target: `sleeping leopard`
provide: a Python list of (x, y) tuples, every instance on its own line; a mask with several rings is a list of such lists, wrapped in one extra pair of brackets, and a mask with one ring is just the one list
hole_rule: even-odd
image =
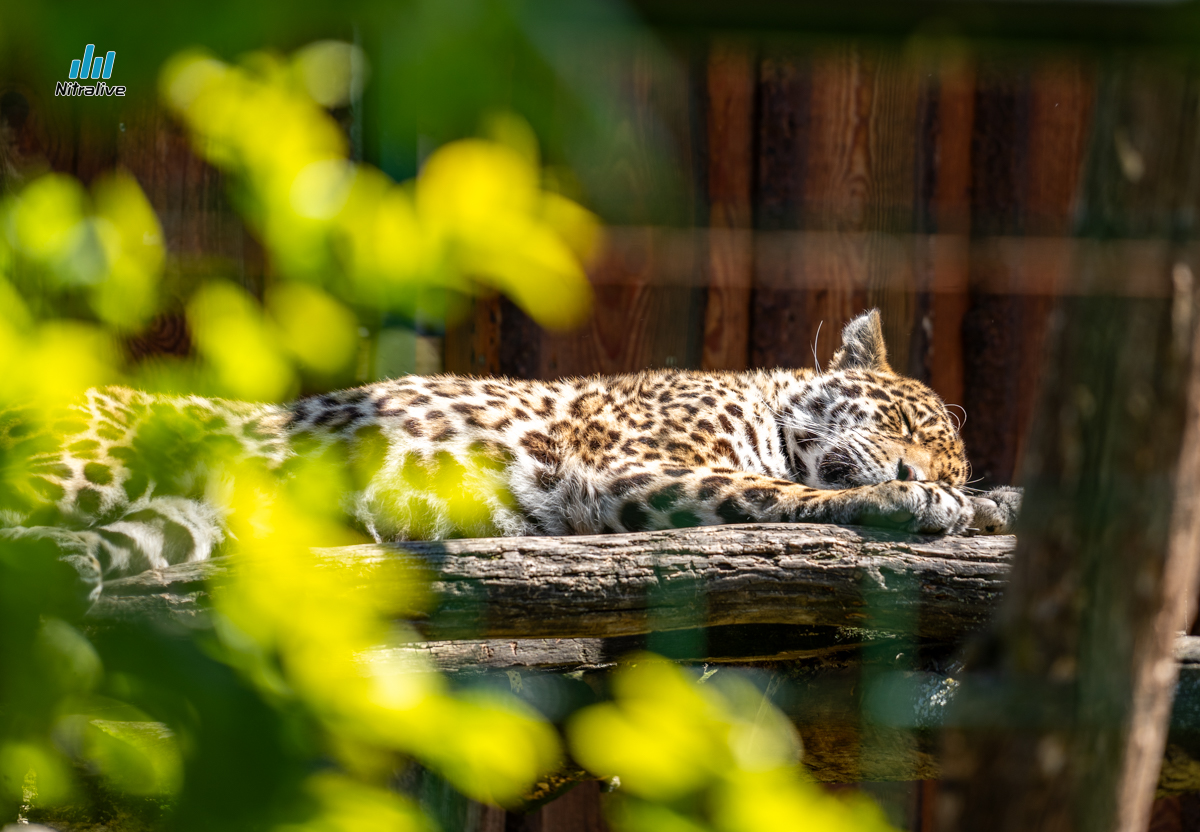
[[(878, 311), (872, 310), (846, 324), (840, 348), (824, 371), (783, 369), (731, 372), (665, 370), (544, 382), (455, 376), (405, 377), (280, 405), (243, 403), (197, 397), (156, 396), (123, 388), (94, 389), (54, 427), (55, 445), (31, 456), (25, 498), (0, 507), (0, 542), (50, 544), (59, 558), (75, 567), (94, 599), (106, 578), (210, 558), (227, 544), (227, 516), (212, 495), (211, 450), (222, 447), (286, 475), (291, 460), (335, 450), (354, 472), (341, 506), (350, 522), (376, 542), (466, 537), (634, 532), (729, 523), (802, 522), (881, 525), (915, 533), (1008, 533), (1019, 511), (1020, 490), (1004, 487), (979, 495), (966, 490), (969, 469), (961, 439), (945, 405), (931, 389), (889, 367)], [(16, 420), (0, 414), (0, 451), (25, 440)], [(450, 502), (466, 500), (477, 510), (456, 512)], [(453, 482), (453, 496), (437, 485)]]

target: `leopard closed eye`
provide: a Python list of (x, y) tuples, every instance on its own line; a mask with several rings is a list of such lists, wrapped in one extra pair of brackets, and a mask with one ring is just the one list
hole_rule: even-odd
[[(807, 369), (716, 372), (665, 370), (548, 382), (451, 376), (405, 377), (280, 405), (257, 405), (206, 398), (157, 396), (122, 388), (94, 390), (55, 426), (57, 445), (35, 456), (26, 493), (37, 495), (20, 511), (0, 512), (0, 540), (52, 544), (97, 593), (104, 578), (211, 557), (227, 545), (227, 515), (210, 496), (214, 487), (213, 447), (286, 475), (295, 460), (334, 450), (352, 471), (342, 507), (348, 520), (376, 541), (508, 535), (559, 535), (642, 531), (726, 523), (799, 522), (882, 525), (920, 533), (1009, 532), (1020, 508), (1020, 491), (1008, 487), (977, 495), (964, 491), (969, 473), (964, 448), (946, 406), (931, 389), (889, 367), (878, 311), (872, 310), (846, 324), (840, 348), (824, 372)], [(20, 442), (19, 419), (0, 420), (0, 443)]]

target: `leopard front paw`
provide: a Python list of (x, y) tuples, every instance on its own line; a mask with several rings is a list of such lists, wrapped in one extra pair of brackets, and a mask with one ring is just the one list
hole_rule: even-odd
[(1001, 486), (983, 494), (970, 496), (974, 512), (973, 518), (969, 525), (970, 531), (981, 534), (1005, 534), (1012, 533), (1019, 513), (1023, 494), (1023, 489), (1007, 486)]
[(860, 521), (868, 525), (883, 526), (921, 534), (960, 534), (966, 531), (975, 515), (975, 511), (968, 497), (957, 488), (940, 483), (891, 481), (865, 488), (862, 496), (865, 504), (860, 514)]

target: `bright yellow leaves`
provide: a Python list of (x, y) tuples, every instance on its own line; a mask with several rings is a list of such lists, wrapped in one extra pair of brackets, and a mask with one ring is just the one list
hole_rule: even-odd
[(268, 291), (265, 307), (232, 283), (216, 281), (201, 287), (188, 304), (187, 315), (197, 352), (203, 360), (202, 375), (210, 392), (233, 398), (252, 401), (277, 401), (295, 396), (299, 385), (297, 369), (322, 377), (332, 376), (346, 368), (357, 352), (358, 326), (352, 312), (319, 288), (301, 283), (282, 283)]
[[(0, 379), (0, 404), (15, 403), (51, 408), (71, 400), (89, 387), (115, 381), (116, 346), (109, 329), (92, 323), (46, 316), (44, 305), (70, 298), (81, 298), (102, 321), (117, 329), (128, 329), (143, 323), (155, 309), (157, 284), (163, 260), (161, 229), (142, 192), (130, 177), (120, 174), (99, 179), (90, 197), (74, 178), (52, 174), (38, 178), (0, 208)], [(18, 288), (30, 283), (40, 286), (43, 296), (31, 303)]]
[(616, 828), (630, 832), (755, 832), (766, 830), (806, 832), (886, 832), (889, 828), (877, 807), (868, 802), (852, 803), (830, 797), (802, 776), (799, 770), (800, 742), (791, 724), (752, 683), (740, 676), (720, 673), (701, 686), (678, 668), (652, 655), (643, 655), (619, 673), (614, 683), (614, 701), (588, 707), (574, 716), (568, 726), (571, 753), (593, 773), (619, 777), (620, 785), (613, 798), (611, 819)]
[(9, 238), (31, 258), (51, 267), (68, 265), (69, 258), (83, 241), (86, 231), (84, 226), (86, 195), (81, 185), (71, 177), (53, 174), (40, 178), (24, 190), (11, 213)]
[(315, 815), (303, 823), (277, 825), (273, 832), (438, 832), (437, 827), (409, 800), (387, 789), (365, 785), (350, 778), (331, 773), (323, 773), (311, 777), (306, 784), (306, 790), (318, 807)]
[(136, 182), (126, 174), (114, 174), (97, 180), (90, 199), (76, 179), (53, 173), (34, 180), (7, 207), (7, 242), (27, 264), (43, 273), (61, 293), (77, 288), (87, 293), (91, 307), (101, 320), (124, 330), (143, 324), (156, 309), (157, 283), (164, 259), (162, 235), (156, 216)]
[[(419, 304), (427, 312), (430, 288), (462, 296), (495, 289), (508, 295), (542, 325), (562, 330), (582, 323), (590, 310), (591, 292), (581, 263), (597, 248), (597, 225), (594, 217), (573, 202), (542, 188), (532, 134), (513, 127), (517, 120), (508, 116), (509, 129), (492, 131), (501, 141), (476, 139), (450, 143), (431, 154), (415, 182), (397, 185), (373, 167), (348, 162), (340, 128), (318, 105), (348, 101), (363, 75), (361, 52), (347, 45), (325, 42), (302, 51), (289, 63), (260, 53), (239, 68), (196, 54), (178, 56), (162, 73), (163, 96), (191, 130), (197, 149), (214, 163), (236, 174), (244, 187), (245, 208), (284, 274), (324, 282), (333, 292), (356, 301), (412, 313)], [(454, 305), (444, 298), (439, 311), (448, 312)]]
[[(161, 230), (154, 213), (135, 181), (122, 173), (100, 178), (89, 195), (75, 179), (51, 173), (35, 180), (0, 207), (0, 379), (0, 401), (55, 406), (71, 399), (89, 387), (114, 381), (118, 351), (111, 330), (127, 331), (144, 323), (156, 311), (158, 282), (164, 257)], [(59, 305), (79, 304), (107, 326), (49, 315)], [(37, 286), (38, 292), (22, 291)]]
[[(408, 311), (431, 289), (462, 298), (488, 289), (505, 293), (545, 327), (566, 328), (584, 320), (592, 297), (581, 265), (597, 247), (598, 227), (592, 214), (545, 186), (533, 133), (513, 115), (492, 116), (484, 138), (453, 142), (430, 154), (416, 180), (398, 185), (376, 169), (349, 161), (343, 131), (323, 109), (355, 100), (367, 72), (360, 51), (346, 44), (322, 41), (285, 60), (259, 54), (237, 68), (195, 53), (172, 60), (162, 75), (162, 94), (189, 129), (200, 153), (232, 175), (233, 197), (271, 252), (273, 281), (261, 302), (214, 274), (186, 302), (187, 319), (198, 359), (180, 363), (179, 378), (233, 399), (281, 400), (297, 393), (301, 375), (332, 378), (351, 364), (359, 346), (358, 322), (346, 303)], [(338, 513), (354, 477), (360, 487), (384, 458), (379, 450), (338, 460), (298, 459), (285, 479), (233, 459), (210, 460), (220, 471), (237, 556), (229, 582), (216, 590), (207, 658), (234, 666), (263, 700), (303, 717), (316, 758), (337, 763), (341, 773), (302, 774), (313, 813), (280, 831), (432, 830), (418, 807), (384, 788), (400, 754), (414, 758), (475, 799), (508, 802), (560, 762), (555, 729), (512, 697), (475, 688), (455, 692), (448, 680), (420, 661), (376, 648), (414, 637), (394, 622), (422, 608), (422, 578), (398, 567), (351, 567), (312, 549), (359, 542)], [(639, 832), (886, 829), (877, 809), (827, 797), (798, 774), (799, 740), (789, 722), (746, 679), (722, 672), (701, 686), (670, 664), (644, 656), (616, 675), (614, 701), (583, 709), (567, 726), (573, 756), (597, 774), (620, 776), (611, 819), (618, 828)], [(134, 331), (156, 313), (164, 252), (160, 225), (136, 182), (121, 174), (99, 179), (89, 193), (72, 178), (47, 174), (4, 204), (0, 227), (0, 404), (56, 405), (119, 376), (114, 334)], [(141, 713), (106, 700), (118, 718), (96, 719), (93, 688), (105, 674), (98, 655), (77, 629), (34, 610), (53, 733), (6, 736), (0, 744), (0, 796), (17, 800), (31, 788), (42, 805), (67, 797), (74, 781), (67, 757), (87, 762), (120, 791), (144, 796), (182, 789), (187, 748)], [(486, 533), (492, 505), (506, 500), (500, 461), (479, 450), (468, 460), (414, 459), (405, 484), (428, 507), (429, 523)], [(201, 422), (142, 432), (155, 481), (165, 487), (192, 439), (201, 446), (208, 430)]]
[(279, 400), (292, 393), (296, 385), (292, 368), (255, 300), (238, 287), (228, 283), (212, 283), (199, 290), (188, 305), (188, 318), (197, 350), (215, 372), (219, 391), (234, 398), (246, 400)]
[(110, 336), (99, 327), (69, 320), (54, 320), (24, 328), (14, 325), (7, 309), (0, 313), (0, 384), (0, 403), (28, 403), (49, 409), (73, 400), (90, 387), (111, 382), (115, 377), (114, 365), (117, 351)]
[[(468, 140), (449, 144), (431, 156), (416, 183), (416, 208), (427, 232), (441, 241), (444, 257), (456, 259), (463, 272), (486, 280), (513, 299), (538, 322), (553, 328), (566, 328), (582, 323), (590, 309), (590, 288), (578, 260), (592, 249), (589, 218), (582, 210), (561, 196), (541, 193), (537, 183), (537, 172), (524, 157), (508, 147), (483, 140)], [(573, 250), (569, 243), (575, 242), (581, 250)]]
[[(50, 414), (91, 387), (117, 382), (248, 400), (282, 400), (345, 375), (361, 346), (358, 312), (448, 308), (481, 291), (504, 291), (546, 326), (565, 327), (582, 321), (591, 298), (581, 263), (597, 245), (597, 221), (579, 205), (543, 187), (533, 132), (516, 116), (496, 116), (485, 139), (454, 143), (432, 153), (417, 180), (399, 185), (374, 168), (348, 161), (343, 129), (323, 109), (356, 100), (367, 71), (359, 49), (322, 41), (285, 60), (258, 54), (237, 68), (193, 53), (174, 59), (161, 76), (163, 97), (190, 129), (199, 153), (229, 173), (230, 199), (265, 243), (272, 265), (261, 301), (215, 272), (182, 297), (194, 354), (178, 359), (161, 356), (130, 368), (120, 342), (164, 310), (160, 282), (165, 256), (162, 228), (136, 182), (124, 173), (98, 178), (90, 189), (57, 173), (35, 179), (0, 206), (0, 409), (7, 444), (0, 447), (0, 479), (25, 484), (29, 461), (43, 446), (11, 427), (14, 404), (33, 432), (59, 430)], [(231, 582), (215, 594), (214, 628), (197, 630), (205, 661), (229, 665), (296, 735), (287, 755), (339, 765), (339, 775), (300, 770), (313, 813), (289, 830), (431, 829), (429, 821), (410, 802), (383, 789), (401, 755), (416, 759), (472, 798), (509, 802), (559, 762), (555, 729), (511, 696), (480, 690), (457, 691), (432, 668), (410, 660), (368, 660), (377, 647), (412, 637), (393, 622), (421, 607), (422, 576), (350, 569), (313, 553), (312, 546), (358, 543), (339, 512), (356, 476), (362, 484), (383, 453), (292, 459), (283, 478), (231, 456), (204, 417), (150, 413), (135, 440), (139, 461), (162, 494), (188, 485), (197, 460), (211, 473), (209, 495), (229, 509), (236, 568)], [(39, 806), (69, 797), (78, 784), (70, 762), (84, 763), (117, 792), (139, 795), (203, 793), (205, 778), (195, 776), (198, 735), (181, 719), (178, 740), (149, 715), (95, 692), (136, 700), (140, 688), (123, 685), (82, 635), (30, 603), (7, 605), (5, 621), (36, 622), (42, 634), (26, 651), (53, 663), (37, 693), (45, 712), (23, 733), (0, 724), (0, 805), (18, 804), (31, 789)], [(453, 526), (487, 532), (491, 504), (506, 501), (500, 462), (482, 452), (427, 472), (426, 504)], [(222, 719), (197, 697), (189, 706), (201, 725)], [(41, 495), (28, 487), (5, 511), (27, 511)], [(35, 661), (0, 663), (24, 679)], [(180, 702), (197, 690), (180, 686)]]
[(621, 788), (642, 797), (670, 800), (703, 787), (733, 765), (727, 736), (731, 727), (724, 718), (719, 704), (667, 662), (644, 656), (615, 679), (614, 686), (615, 701), (590, 707), (575, 717), (570, 727), (570, 739), (577, 758), (592, 772), (620, 776)]
[(93, 188), (94, 210), (93, 226), (103, 249), (108, 267), (106, 279), (97, 282), (92, 298), (93, 306), (100, 319), (129, 330), (145, 322), (156, 312), (157, 282), (164, 260), (162, 233), (157, 218), (137, 183), (125, 174), (101, 179)]
[(358, 328), (356, 319), (348, 309), (320, 289), (310, 285), (292, 282), (278, 284), (267, 291), (266, 306), (279, 334), (279, 342), (304, 367), (321, 376), (332, 376), (345, 367), (355, 355), (358, 348)]
[(398, 565), (373, 567), (365, 572), (313, 554), (311, 546), (353, 543), (337, 523), (329, 503), (324, 517), (311, 502), (291, 497), (317, 489), (331, 474), (315, 461), (300, 469), (286, 487), (246, 469), (233, 479), (231, 530), (238, 540), (238, 562), (231, 582), (216, 593), (217, 629), (242, 671), (272, 697), (299, 699), (326, 728), (333, 752), (347, 769), (370, 779), (386, 779), (391, 763), (378, 752), (395, 751), (413, 755), (453, 783), (463, 793), (481, 800), (512, 801), (540, 774), (556, 766), (559, 750), (554, 729), (510, 698), (450, 692), (443, 677), (417, 659), (367, 661), (370, 650), (398, 637), (391, 620), (398, 612), (412, 615), (419, 604), (419, 576), (408, 574)]
[(308, 792), (318, 806), (315, 816), (300, 824), (284, 824), (275, 827), (275, 832), (437, 832), (436, 826), (409, 800), (387, 789), (365, 785), (350, 778), (330, 773), (325, 773), (312, 776), (306, 784)]

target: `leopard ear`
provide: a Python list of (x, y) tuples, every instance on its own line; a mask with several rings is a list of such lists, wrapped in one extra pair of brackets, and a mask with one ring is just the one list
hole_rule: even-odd
[(888, 373), (893, 372), (887, 360), (887, 351), (883, 336), (880, 315), (878, 309), (872, 309), (856, 317), (845, 326), (842, 332), (842, 346), (835, 354), (828, 367), (828, 371), (840, 371), (856, 369)]

